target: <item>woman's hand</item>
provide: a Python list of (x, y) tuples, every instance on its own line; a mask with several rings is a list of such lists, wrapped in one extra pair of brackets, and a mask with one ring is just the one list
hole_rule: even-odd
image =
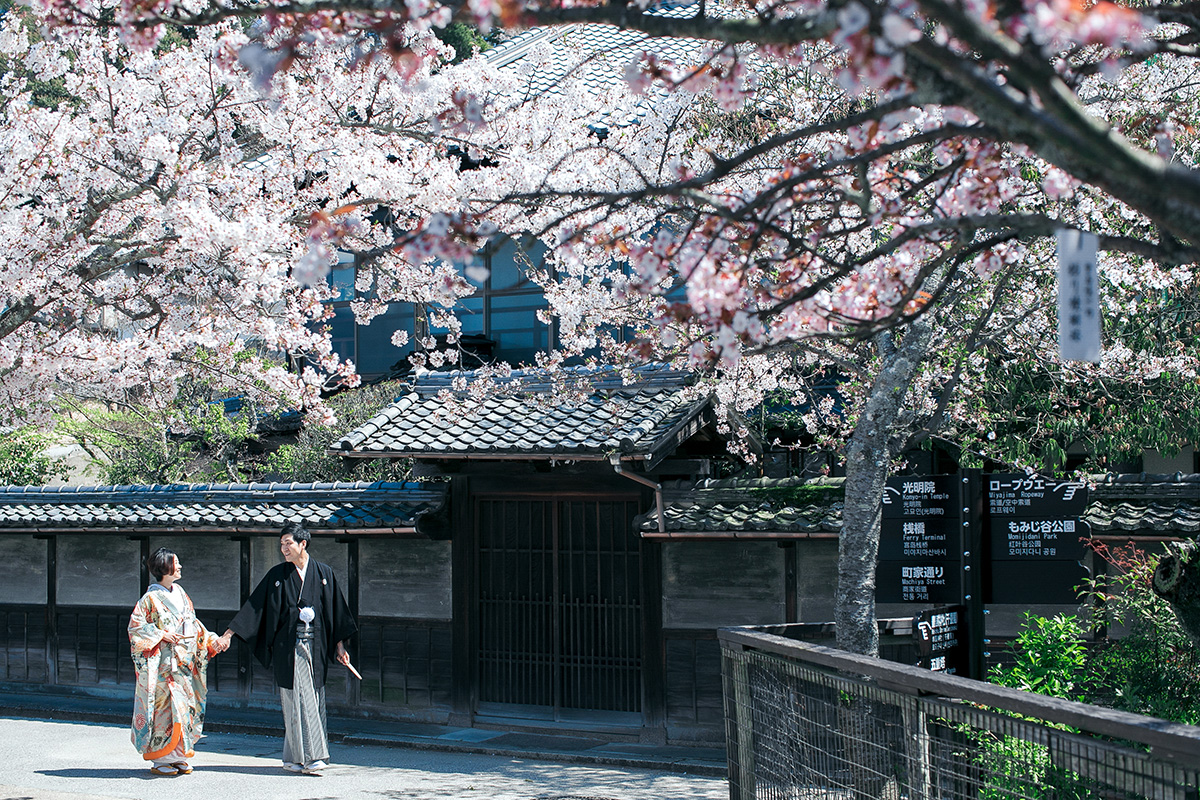
[(228, 630), (223, 634), (215, 638), (211, 647), (214, 653), (222, 653), (228, 650), (231, 647), (232, 631)]
[(181, 634), (177, 632), (163, 631), (162, 636), (162, 640), (172, 645), (178, 645), (184, 638)]

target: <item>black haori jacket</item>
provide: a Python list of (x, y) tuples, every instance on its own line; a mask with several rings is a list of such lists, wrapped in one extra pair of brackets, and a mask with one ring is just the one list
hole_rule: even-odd
[(302, 584), (294, 564), (284, 562), (270, 569), (229, 624), (229, 628), (239, 637), (252, 645), (255, 657), (265, 667), (272, 668), (277, 685), (286, 689), (293, 689), (296, 635), (300, 606), (313, 606), (315, 614), (312, 649), (314, 689), (325, 685), (329, 664), (335, 654), (336, 642), (348, 640), (359, 628), (342, 593), (337, 586), (332, 567), (310, 558), (306, 578)]

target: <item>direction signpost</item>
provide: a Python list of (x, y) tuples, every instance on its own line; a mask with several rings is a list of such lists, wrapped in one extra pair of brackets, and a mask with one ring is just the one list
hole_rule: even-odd
[(881, 602), (919, 602), (945, 604), (960, 602), (961, 588), (958, 553), (961, 548), (961, 535), (958, 512), (960, 491), (955, 475), (896, 477), (889, 480), (884, 494), (882, 510), (883, 518), (877, 573), (877, 596)]
[(1088, 490), (1085, 484), (1023, 474), (990, 474), (985, 476), (988, 516), (987, 532), (991, 565), (984, 589), (987, 602), (1031, 604), (1040, 603), (1073, 603), (1077, 600), (1076, 588), (1088, 575), (1081, 562), (1085, 554), (1081, 539), (1089, 534), (1087, 524), (1080, 519), (1086, 507)]
[(954, 674), (966, 674), (969, 667), (969, 646), (965, 635), (966, 605), (940, 607), (921, 612), (914, 617), (914, 635), (918, 656), (917, 665), (935, 671), (941, 671)]
[(1026, 474), (982, 474), (980, 470), (963, 470), (954, 475), (906, 476), (889, 479), (882, 500), (882, 523), (876, 579), (877, 602), (955, 605), (956, 639), (967, 646), (965, 664), (955, 664), (955, 670), (970, 677), (984, 677), (984, 602), (1024, 604), (1075, 602), (1076, 588), (1086, 576), (1081, 538), (1088, 535), (1087, 525), (1080, 518), (1087, 504), (1087, 485)]

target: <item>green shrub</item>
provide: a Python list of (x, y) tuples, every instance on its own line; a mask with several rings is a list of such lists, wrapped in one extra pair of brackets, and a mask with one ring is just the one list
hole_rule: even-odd
[(66, 466), (43, 455), (43, 451), (54, 442), (49, 436), (32, 428), (21, 428), (7, 432), (0, 437), (0, 485), (43, 485), (56, 478), (66, 478), (68, 470)]
[(1014, 663), (1010, 666), (997, 665), (991, 670), (990, 679), (996, 684), (1055, 697), (1081, 701), (1086, 699), (1084, 690), (1088, 683), (1088, 657), (1083, 628), (1078, 618), (1070, 615), (1059, 615), (1049, 619), (1026, 612), (1023, 626), (1013, 645)]
[(1091, 701), (1111, 707), (1193, 725), (1200, 725), (1200, 655), (1168, 604), (1153, 592), (1150, 581), (1160, 557), (1131, 545), (1111, 549), (1103, 544), (1092, 545), (1096, 554), (1108, 563), (1110, 574), (1088, 582), (1083, 595), (1094, 610), (1092, 623), (1095, 628), (1121, 626), (1125, 628), (1124, 636), (1104, 640), (1093, 652), (1089, 664), (1094, 683)]

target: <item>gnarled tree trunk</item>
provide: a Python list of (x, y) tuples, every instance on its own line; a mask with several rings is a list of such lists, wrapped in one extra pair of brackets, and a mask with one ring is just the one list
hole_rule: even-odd
[(1154, 592), (1168, 602), (1196, 647), (1200, 650), (1200, 544), (1190, 542), (1178, 546), (1161, 558), (1154, 574), (1152, 585)]
[(875, 573), (880, 533), (881, 503), (890, 464), (904, 437), (898, 437), (896, 428), (906, 398), (929, 345), (931, 332), (928, 322), (922, 319), (910, 325), (898, 345), (892, 344), (893, 330), (879, 335), (882, 363), (847, 446), (845, 492), (842, 529), (839, 539), (838, 582), (835, 601), (836, 644), (842, 649), (861, 654), (878, 655), (878, 633), (875, 609)]

